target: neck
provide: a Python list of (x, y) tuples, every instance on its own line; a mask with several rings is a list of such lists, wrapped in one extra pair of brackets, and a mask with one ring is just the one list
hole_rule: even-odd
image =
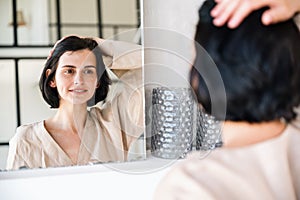
[(60, 106), (55, 116), (51, 119), (53, 123), (58, 125), (61, 129), (66, 130), (72, 131), (74, 133), (81, 133), (84, 128), (87, 116), (87, 110), (86, 106), (78, 105), (74, 105), (70, 106)]
[(275, 121), (258, 123), (239, 122), (227, 121), (224, 122), (222, 132), (222, 138), (224, 143), (224, 147), (239, 147), (254, 144), (260, 142), (266, 141), (266, 140), (274, 138), (280, 135), (284, 130), (286, 126), (286, 124), (285, 123), (278, 120)]

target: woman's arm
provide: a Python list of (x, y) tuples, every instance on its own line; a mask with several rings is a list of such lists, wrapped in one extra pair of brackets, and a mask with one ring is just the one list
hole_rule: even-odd
[(142, 49), (141, 45), (121, 41), (105, 40), (98, 38), (94, 38), (98, 43), (101, 50), (104, 56), (104, 63), (119, 78), (110, 88), (110, 90), (105, 103), (111, 105), (107, 107), (112, 109), (113, 116), (119, 118), (117, 121), (121, 122), (118, 126), (121, 128), (123, 135), (123, 140), (124, 146), (128, 146), (124, 149), (129, 149), (130, 145), (144, 132), (144, 111), (143, 107), (144, 97), (142, 74)]
[(97, 41), (102, 52), (105, 57), (104, 60), (105, 64), (112, 70), (128, 70), (137, 69), (142, 67), (142, 47), (143, 46), (132, 43), (120, 41), (106, 40), (99, 38), (95, 37), (97, 38), (92, 38)]

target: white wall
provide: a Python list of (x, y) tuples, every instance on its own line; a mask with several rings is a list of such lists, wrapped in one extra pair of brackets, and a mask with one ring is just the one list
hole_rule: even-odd
[[(145, 101), (146, 111), (146, 126), (147, 137), (149, 138), (151, 134), (151, 121), (152, 89), (155, 87), (180, 87), (189, 88), (189, 73), (194, 60), (194, 37), (196, 25), (198, 21), (198, 10), (202, 2), (201, 0), (191, 0), (187, 1), (177, 0), (146, 0), (144, 3), (144, 25), (143, 29), (144, 35), (144, 63), (145, 61), (144, 70), (145, 89), (146, 97)], [(147, 145), (149, 146), (150, 140), (148, 140)]]
[(144, 23), (145, 59), (145, 65), (154, 65), (155, 70), (150, 67), (145, 69), (145, 78), (147, 82), (157, 82), (164, 85), (177, 87), (189, 85), (187, 80), (188, 78), (190, 68), (193, 61), (193, 41), (195, 30), (195, 26), (198, 19), (199, 0), (189, 0), (188, 2), (179, 0), (148, 0), (144, 2)]

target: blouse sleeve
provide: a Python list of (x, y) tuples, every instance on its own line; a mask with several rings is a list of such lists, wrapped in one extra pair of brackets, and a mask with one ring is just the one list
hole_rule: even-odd
[(144, 110), (143, 106), (144, 104), (143, 100), (142, 74), (141, 68), (136, 70), (132, 70), (123, 75), (120, 79), (120, 87), (115, 89), (119, 91), (119, 95), (116, 96), (116, 98), (112, 99), (112, 106), (115, 114), (117, 111), (120, 118), (120, 126), (122, 131), (126, 134), (126, 138), (128, 147), (134, 141), (141, 136), (144, 131)]
[[(142, 78), (142, 54), (141, 47), (142, 46), (125, 42), (106, 40), (99, 45), (104, 55), (110, 57), (110, 59), (103, 60), (114, 78), (112, 86), (104, 103), (96, 104), (102, 110), (107, 108), (111, 109), (111, 112), (102, 112), (105, 113), (111, 113), (113, 118), (117, 118), (118, 124), (123, 134), (123, 141), (127, 146), (127, 150), (131, 143), (140, 137), (144, 131), (144, 94)], [(112, 71), (116, 71), (117, 75), (112, 72)]]
[(137, 44), (120, 41), (106, 40), (100, 40), (102, 41), (98, 41), (99, 45), (100, 48), (103, 54), (104, 62), (107, 67), (111, 69), (122, 70), (128, 70), (137, 69), (142, 67), (142, 49), (141, 45), (137, 45)]
[(10, 140), (9, 145), (9, 149), (7, 161), (6, 168), (8, 170), (15, 170), (19, 169), (23, 167), (27, 167), (28, 166), (25, 160), (19, 152), (20, 152), (18, 147), (20, 142), (19, 138), (15, 136)]

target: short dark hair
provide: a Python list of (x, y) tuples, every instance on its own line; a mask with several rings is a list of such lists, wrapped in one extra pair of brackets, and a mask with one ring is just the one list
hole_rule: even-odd
[(203, 77), (199, 72), (203, 65), (200, 58), (200, 45), (205, 49), (218, 68), (224, 84), (227, 104), (225, 120), (255, 122), (270, 121), (283, 118), (288, 122), (297, 117), (293, 109), (300, 104), (300, 34), (295, 22), (291, 19), (287, 21), (268, 26), (264, 26), (261, 22), (261, 17), (266, 8), (255, 11), (248, 16), (237, 29), (230, 29), (226, 26), (218, 27), (214, 26), (210, 15), (210, 11), (215, 5), (214, 0), (207, 0), (202, 6), (199, 11), (199, 18), (195, 38), (195, 43), (199, 43), (196, 47), (197, 55), (191, 73), (191, 84), (197, 85), (194, 89), (199, 102), (209, 114), (211, 111), (211, 102), (209, 92)]
[[(46, 102), (53, 108), (59, 108), (59, 96), (57, 88), (51, 88), (49, 82), (54, 78), (57, 68), (58, 62), (60, 58), (65, 52), (70, 51), (76, 51), (86, 49), (88, 49), (92, 51), (96, 58), (96, 66), (98, 78), (98, 84), (100, 85), (96, 90), (94, 96), (88, 101), (88, 105), (91, 106), (105, 99), (107, 95), (111, 81), (108, 75), (102, 58), (102, 54), (100, 49), (96, 41), (92, 39), (88, 38), (80, 38), (76, 36), (70, 36), (65, 38), (56, 45), (54, 50), (51, 56), (47, 60), (40, 78), (39, 85), (43, 97)], [(46, 71), (51, 68), (51, 73), (46, 77)]]

